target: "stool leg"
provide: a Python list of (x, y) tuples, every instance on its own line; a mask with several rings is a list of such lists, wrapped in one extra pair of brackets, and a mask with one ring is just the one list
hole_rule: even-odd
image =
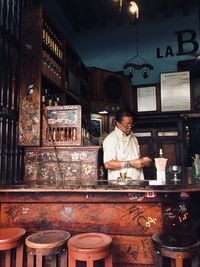
[(94, 261), (92, 260), (90, 256), (88, 256), (87, 264), (86, 267), (93, 267), (94, 263)]
[(176, 263), (175, 259), (171, 259), (170, 261), (171, 263), (171, 267), (176, 267)]
[(109, 256), (105, 258), (105, 267), (112, 267), (112, 263), (113, 265), (112, 260), (112, 254), (109, 255)]
[(36, 267), (42, 267), (42, 255), (36, 255)]
[(70, 253), (68, 253), (68, 266), (71, 267), (76, 267), (76, 260), (75, 259), (71, 257)]
[(24, 247), (22, 243), (18, 248), (17, 246), (16, 253), (16, 267), (22, 267), (23, 265), (23, 251)]
[(183, 258), (181, 253), (177, 253), (176, 256), (176, 267), (183, 267)]
[(33, 267), (34, 265), (34, 255), (29, 253), (28, 251), (27, 262), (27, 267)]
[(163, 265), (163, 258), (161, 254), (160, 250), (156, 249), (154, 251), (154, 266), (157, 267), (162, 267)]
[(199, 255), (197, 255), (193, 257), (192, 262), (192, 267), (199, 267), (199, 262), (200, 264), (199, 259)]
[(5, 253), (5, 267), (10, 267), (11, 265), (11, 250), (7, 250)]
[(67, 267), (67, 251), (66, 250), (61, 254), (60, 259), (60, 267)]
[(57, 265), (57, 256), (56, 255), (52, 255), (51, 258), (51, 267), (56, 267)]

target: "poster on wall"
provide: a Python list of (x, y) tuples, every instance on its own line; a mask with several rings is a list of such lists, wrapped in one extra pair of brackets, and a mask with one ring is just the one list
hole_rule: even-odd
[(156, 111), (157, 110), (156, 103), (156, 87), (154, 86), (147, 86), (145, 87), (137, 87), (137, 108), (138, 112)]
[(182, 71), (180, 72), (161, 73), (160, 75), (161, 93), (161, 111), (179, 111), (190, 110), (191, 108), (190, 86), (190, 72), (188, 71)]

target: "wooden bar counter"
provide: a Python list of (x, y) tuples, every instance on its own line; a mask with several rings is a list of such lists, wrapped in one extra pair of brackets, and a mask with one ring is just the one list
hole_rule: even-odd
[(138, 185), (134, 184), (127, 186), (110, 185), (82, 186), (74, 186), (55, 188), (45, 186), (34, 185), (36, 186), (20, 185), (0, 188), (1, 224), (17, 225), (26, 228), (29, 233), (37, 230), (48, 229), (61, 229), (66, 230), (72, 234), (87, 232), (101, 232), (109, 234), (113, 237), (113, 255), (115, 266), (123, 266), (127, 265), (138, 266), (153, 266), (153, 252), (151, 238), (152, 234), (163, 230), (166, 222), (179, 227), (187, 222), (189, 216), (188, 209), (188, 204), (192, 194), (200, 191), (200, 184), (190, 184), (186, 182), (181, 182), (175, 185), (174, 183), (160, 186), (150, 186), (147, 180)]

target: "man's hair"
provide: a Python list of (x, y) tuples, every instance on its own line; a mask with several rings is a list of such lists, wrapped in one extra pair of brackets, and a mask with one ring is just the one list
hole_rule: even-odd
[(125, 117), (132, 117), (133, 119), (133, 112), (132, 111), (128, 109), (123, 109), (125, 110), (120, 110), (117, 112), (115, 117), (116, 121), (121, 122), (124, 116)]

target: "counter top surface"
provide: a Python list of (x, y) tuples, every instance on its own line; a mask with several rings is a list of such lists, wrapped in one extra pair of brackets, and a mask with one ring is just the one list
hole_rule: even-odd
[(30, 185), (24, 184), (20, 184), (4, 186), (0, 186), (0, 192), (112, 192), (169, 192), (196, 192), (200, 191), (200, 183), (192, 183), (191, 181), (185, 180), (176, 183), (171, 181), (165, 184), (159, 185), (149, 185), (149, 180), (143, 181), (134, 181), (130, 184), (127, 185), (109, 184), (105, 181), (100, 181), (95, 185), (63, 185), (65, 186), (59, 185), (42, 185), (34, 184)]

